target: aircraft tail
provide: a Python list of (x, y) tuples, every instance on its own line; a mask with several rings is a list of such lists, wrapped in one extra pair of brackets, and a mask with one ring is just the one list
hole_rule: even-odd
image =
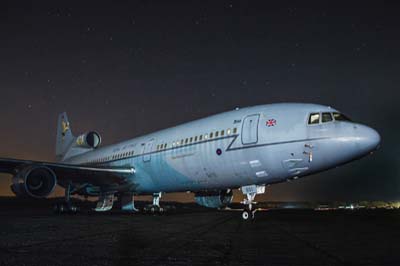
[(58, 119), (57, 129), (56, 144), (56, 156), (57, 160), (61, 161), (63, 159), (73, 143), (75, 138), (72, 133), (71, 130), (66, 112), (62, 112), (64, 113), (59, 114)]

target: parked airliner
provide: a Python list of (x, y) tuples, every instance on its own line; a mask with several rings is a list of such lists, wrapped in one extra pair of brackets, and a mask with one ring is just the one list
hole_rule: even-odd
[(102, 147), (100, 134), (93, 131), (74, 137), (66, 113), (59, 114), (56, 142), (56, 163), (13, 159), (0, 159), (0, 171), (13, 175), (11, 189), (16, 195), (37, 198), (49, 197), (57, 185), (65, 188), (65, 203), (57, 206), (59, 212), (77, 210), (70, 202), (70, 194), (99, 197), (95, 211), (109, 211), (113, 206), (115, 196), (121, 202), (122, 210), (136, 212), (133, 195), (153, 195), (152, 211), (163, 211), (159, 204), (162, 194), (170, 192), (193, 192), (197, 203), (206, 207), (221, 208), (231, 203), (233, 198), (232, 189), (239, 189), (245, 196), (242, 202), (245, 206), (242, 217), (246, 220), (254, 216), (255, 208), (253, 207), (255, 196), (264, 192), (267, 185), (293, 180), (345, 164), (369, 154), (377, 148), (380, 142), (380, 136), (374, 129), (352, 121), (340, 112), (330, 107), (313, 104), (289, 103), (280, 103), (242, 108), (218, 114), (108, 146)]

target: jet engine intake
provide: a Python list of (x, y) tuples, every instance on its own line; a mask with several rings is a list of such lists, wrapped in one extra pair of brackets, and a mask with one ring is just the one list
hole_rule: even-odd
[(229, 190), (211, 191), (197, 192), (195, 195), (195, 199), (196, 203), (202, 206), (210, 208), (220, 208), (224, 207), (228, 205), (232, 202), (233, 198), (233, 194), (232, 190), (228, 189)]
[(94, 131), (92, 131), (81, 135), (77, 137), (76, 141), (76, 145), (79, 147), (86, 148), (92, 148), (94, 149), (98, 147), (101, 143), (101, 138), (100, 134)]
[(27, 168), (23, 170), (13, 178), (13, 183), (11, 186), (12, 191), (18, 196), (27, 196), (35, 198), (45, 198), (51, 194), (54, 190), (57, 183), (57, 179), (55, 173), (49, 168), (41, 166), (33, 166)]

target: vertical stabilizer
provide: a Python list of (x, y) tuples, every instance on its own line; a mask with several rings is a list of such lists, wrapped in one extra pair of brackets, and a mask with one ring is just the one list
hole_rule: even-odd
[(56, 156), (57, 160), (61, 161), (71, 146), (75, 138), (72, 133), (66, 112), (62, 112), (64, 113), (59, 114), (58, 119), (57, 129), (56, 144)]

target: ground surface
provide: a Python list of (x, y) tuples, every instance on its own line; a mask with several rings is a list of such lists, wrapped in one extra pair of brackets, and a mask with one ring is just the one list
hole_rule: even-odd
[(0, 265), (175, 265), (400, 265), (400, 211), (350, 211), (322, 212), (293, 210), (257, 212), (255, 222), (242, 222), (239, 211), (210, 211), (186, 209), (166, 216), (126, 215), (120, 213), (94, 214), (83, 213), (76, 215), (55, 215), (47, 208), (33, 208), (13, 207), (1, 205), (0, 212)]

